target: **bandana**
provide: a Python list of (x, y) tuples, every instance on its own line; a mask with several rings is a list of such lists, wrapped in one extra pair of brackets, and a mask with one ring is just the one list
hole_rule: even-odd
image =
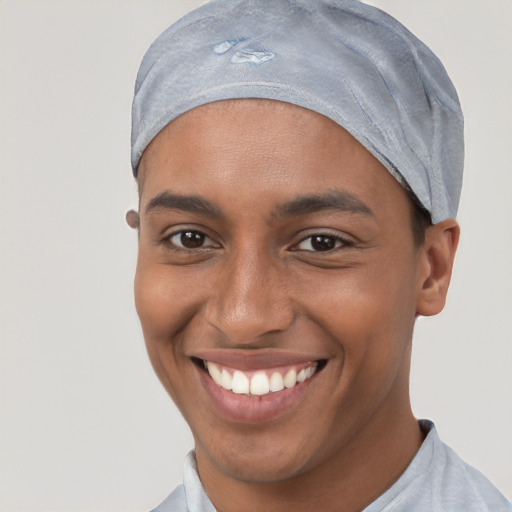
[(424, 44), (395, 19), (378, 9), (354, 0), (213, 0), (187, 15), (171, 26), (156, 39), (143, 58), (137, 77), (132, 112), (132, 166), (135, 177), (144, 150), (156, 135), (176, 117), (198, 106), (215, 101), (240, 98), (265, 98), (291, 103), (322, 114), (343, 127), (380, 161), (403, 186), (413, 192), (421, 205), (430, 212), (434, 223), (456, 216), (462, 183), (463, 155), (463, 118), (456, 91), (440, 61)]

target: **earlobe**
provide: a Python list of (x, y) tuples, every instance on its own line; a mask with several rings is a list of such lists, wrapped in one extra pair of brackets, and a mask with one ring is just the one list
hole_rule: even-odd
[(459, 239), (460, 229), (458, 223), (452, 218), (431, 226), (427, 231), (424, 244), (421, 250), (418, 272), (418, 289), (417, 314), (424, 316), (430, 316), (440, 313), (444, 307), (450, 282), (454, 259)]

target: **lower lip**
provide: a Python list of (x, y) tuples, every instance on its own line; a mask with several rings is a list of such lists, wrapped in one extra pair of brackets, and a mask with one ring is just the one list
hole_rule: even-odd
[(197, 368), (202, 384), (213, 404), (224, 418), (234, 421), (250, 423), (257, 423), (269, 421), (287, 412), (299, 403), (307, 391), (315, 375), (291, 388), (276, 392), (271, 392), (265, 395), (259, 396), (247, 396), (243, 394), (237, 394), (227, 390), (217, 385), (205, 371)]

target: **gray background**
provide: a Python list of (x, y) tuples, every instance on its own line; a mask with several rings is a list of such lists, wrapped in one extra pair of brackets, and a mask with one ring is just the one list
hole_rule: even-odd
[[(193, 444), (186, 426), (154, 376), (146, 356), (132, 298), (132, 283), (136, 254), (136, 235), (124, 225), (124, 211), (136, 205), (136, 191), (129, 169), (130, 102), (137, 66), (147, 46), (170, 22), (202, 2), (179, 0), (2, 0), (0, 8), (0, 511), (144, 511), (157, 504), (180, 481), (183, 456)], [(466, 116), (467, 158), (465, 183), (459, 218), (463, 234), (448, 304), (441, 316), (418, 321), (413, 359), (412, 396), (416, 416), (435, 419), (442, 438), (512, 497), (512, 277), (511, 122), (512, 2), (508, 0), (377, 0), (372, 3), (387, 9), (426, 42), (443, 60), (459, 91)]]

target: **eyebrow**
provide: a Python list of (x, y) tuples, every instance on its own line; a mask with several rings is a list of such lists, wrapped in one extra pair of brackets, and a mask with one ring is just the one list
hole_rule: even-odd
[(171, 210), (180, 210), (188, 212), (203, 214), (215, 218), (220, 218), (222, 215), (218, 207), (212, 203), (198, 196), (176, 194), (166, 191), (152, 198), (146, 208), (144, 213), (148, 214), (162, 209)]
[(350, 213), (357, 213), (374, 217), (374, 214), (368, 206), (355, 196), (348, 191), (336, 190), (332, 190), (322, 194), (300, 196), (282, 204), (275, 210), (274, 215), (279, 217), (288, 216), (295, 216), (327, 210), (335, 210)]
[[(372, 210), (364, 203), (348, 191), (333, 190), (322, 194), (306, 195), (297, 197), (278, 206), (272, 214), (276, 217), (290, 217), (328, 210), (335, 210), (350, 213), (358, 213), (374, 217)], [(152, 198), (145, 210), (146, 215), (162, 209), (183, 211), (202, 214), (215, 218), (219, 218), (223, 216), (219, 208), (209, 201), (199, 196), (176, 194), (166, 191)]]

